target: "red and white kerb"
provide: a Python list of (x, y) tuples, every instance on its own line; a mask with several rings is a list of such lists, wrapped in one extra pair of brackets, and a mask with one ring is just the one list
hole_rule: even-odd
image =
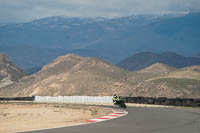
[(127, 115), (129, 113), (127, 111), (116, 109), (118, 110), (114, 109), (116, 110), (111, 110), (114, 112), (112, 114), (105, 116), (93, 119), (87, 120), (87, 122), (93, 123), (100, 122), (113, 119)]

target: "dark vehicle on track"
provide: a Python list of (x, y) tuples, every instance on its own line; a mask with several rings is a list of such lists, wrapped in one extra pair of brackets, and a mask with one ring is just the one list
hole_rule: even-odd
[(117, 105), (122, 108), (127, 108), (127, 106), (126, 105), (123, 97), (114, 95), (113, 98), (113, 102), (116, 106)]

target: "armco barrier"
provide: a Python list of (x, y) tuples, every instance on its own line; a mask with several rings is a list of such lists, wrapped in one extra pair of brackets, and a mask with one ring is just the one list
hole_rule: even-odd
[(162, 97), (158, 98), (144, 97), (124, 97), (126, 103), (131, 103), (146, 104), (164, 105), (175, 106), (183, 106), (196, 107), (200, 107), (200, 99), (196, 99), (182, 98), (168, 98)]
[(0, 97), (0, 101), (34, 101), (35, 100), (35, 96), (31, 96), (33, 97), (11, 97), (13, 98), (9, 97)]

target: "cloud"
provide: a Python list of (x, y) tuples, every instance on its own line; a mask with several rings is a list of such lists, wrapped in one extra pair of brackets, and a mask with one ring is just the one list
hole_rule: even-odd
[(35, 19), (51, 16), (58, 16), (62, 15), (67, 16), (92, 16), (111, 17), (115, 17), (126, 16), (134, 14), (161, 14), (178, 12), (193, 11), (200, 11), (200, 0), (0, 0), (0, 23), (15, 22), (29, 21)]

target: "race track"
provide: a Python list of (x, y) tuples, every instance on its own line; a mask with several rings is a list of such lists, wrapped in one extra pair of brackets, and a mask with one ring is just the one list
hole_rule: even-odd
[(180, 108), (156, 108), (128, 107), (126, 110), (129, 114), (123, 117), (103, 122), (89, 124), (77, 126), (67, 127), (61, 128), (36, 131), (26, 132), (29, 133), (200, 133), (200, 109), (184, 108), (178, 109)]

